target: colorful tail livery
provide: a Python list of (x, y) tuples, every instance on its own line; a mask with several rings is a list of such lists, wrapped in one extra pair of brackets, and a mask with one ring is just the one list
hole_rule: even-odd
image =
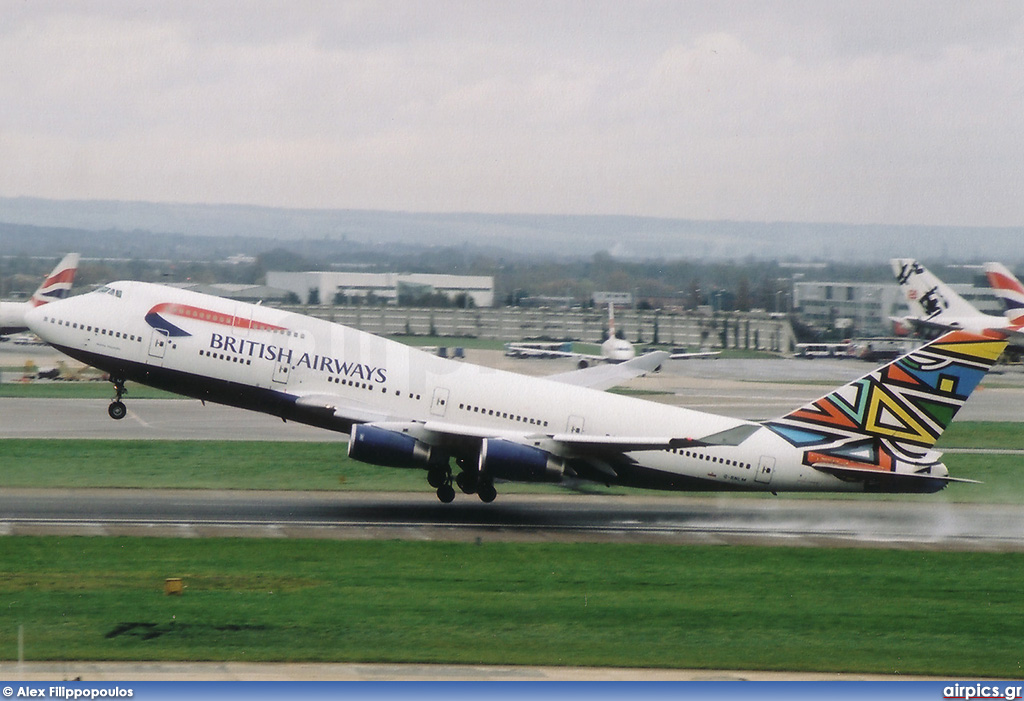
[(32, 295), (31, 304), (34, 307), (38, 306), (67, 297), (71, 289), (78, 268), (80, 257), (78, 253), (69, 253), (63, 258)]
[(1017, 325), (1024, 324), (1024, 285), (1002, 264), (995, 262), (986, 263), (984, 267), (989, 284), (1004, 304), (1004, 314), (1011, 323)]
[(949, 479), (947, 470), (939, 461), (940, 454), (931, 449), (957, 412), (1006, 347), (1006, 340), (995, 335), (978, 335), (962, 331), (952, 331), (931, 343), (779, 419), (764, 424), (793, 445), (804, 450), (804, 464), (843, 478), (874, 481), (876, 488), (888, 490), (894, 481), (906, 482), (923, 478), (922, 491), (938, 490)]

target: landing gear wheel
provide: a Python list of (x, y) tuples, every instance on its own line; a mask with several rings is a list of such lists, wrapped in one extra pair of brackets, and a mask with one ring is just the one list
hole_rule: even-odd
[(439, 500), (444, 503), (451, 503), (455, 497), (455, 490), (449, 482), (437, 488), (437, 495)]
[(433, 467), (428, 470), (428, 484), (432, 487), (436, 489), (440, 488), (446, 484), (450, 485), (451, 481), (451, 473), (447, 466), (440, 467)]
[(496, 491), (493, 485), (489, 483), (484, 484), (480, 484), (477, 489), (478, 495), (482, 502), (487, 503), (493, 502), (497, 495)]
[(475, 492), (477, 488), (477, 481), (476, 476), (466, 472), (460, 472), (456, 477), (455, 482), (464, 494), (471, 494)]

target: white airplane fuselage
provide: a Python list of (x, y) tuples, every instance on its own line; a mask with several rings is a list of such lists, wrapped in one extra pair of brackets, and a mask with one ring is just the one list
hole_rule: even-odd
[[(397, 342), (313, 317), (147, 283), (115, 282), (95, 292), (46, 305), (27, 313), (26, 322), (35, 333), (68, 355), (110, 373), (112, 380), (134, 381), (195, 398), (253, 410), (336, 431), (350, 431), (354, 425), (399, 426), (426, 441), (444, 435), (446, 451), (461, 465), (471, 465), (479, 458), (480, 438), (519, 441), (569, 460), (581, 458), (587, 472), (546, 475), (545, 480), (577, 476), (599, 482), (672, 490), (865, 491), (865, 482), (841, 478), (806, 464), (806, 452), (759, 424), (440, 358)], [(602, 457), (592, 445), (578, 450), (558, 436), (602, 438), (660, 436), (696, 438), (747, 426), (751, 434), (738, 445), (710, 445), (621, 451)]]

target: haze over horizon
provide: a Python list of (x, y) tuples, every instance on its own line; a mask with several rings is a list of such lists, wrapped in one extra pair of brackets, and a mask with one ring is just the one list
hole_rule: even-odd
[(292, 209), (226, 204), (174, 204), (96, 200), (58, 200), (0, 197), (0, 252), (49, 256), (55, 251), (94, 249), (97, 255), (109, 256), (112, 250), (136, 257), (141, 250), (165, 249), (169, 243), (179, 252), (197, 244), (203, 249), (253, 254), (277, 247), (301, 246), (304, 250), (349, 248), (402, 247), (409, 251), (431, 248), (458, 248), (500, 258), (587, 258), (600, 252), (625, 260), (741, 261), (746, 260), (867, 262), (882, 263), (893, 257), (917, 257), (930, 262), (971, 263), (995, 259), (1014, 266), (1024, 255), (1024, 228), (919, 227), (787, 222), (739, 222), (600, 215), (550, 215), (394, 212), (373, 210)]
[(88, 4), (59, 0), (37, 3), (0, 0), (5, 19), (0, 31), (0, 86), (6, 106), (0, 114), (0, 197), (255, 205), (271, 208), (536, 216), (605, 215), (696, 221), (763, 222), (836, 222), (846, 226), (1024, 227), (1024, 134), (1017, 123), (1024, 108), (1024, 13), (1017, 2), (837, 0), (638, 2), (566, 0), (502, 3), (444, 0), (435, 3), (187, 0), (171, 3), (119, 0)]

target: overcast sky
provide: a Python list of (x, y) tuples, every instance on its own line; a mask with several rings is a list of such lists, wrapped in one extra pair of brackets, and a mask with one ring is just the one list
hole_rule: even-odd
[(1024, 2), (766, 1), (630, 1), (349, 2), (333, 1), (64, 2), (0, 0), (0, 196), (259, 204), (284, 207), (571, 214), (621, 214), (706, 219), (957, 225), (1024, 226)]

